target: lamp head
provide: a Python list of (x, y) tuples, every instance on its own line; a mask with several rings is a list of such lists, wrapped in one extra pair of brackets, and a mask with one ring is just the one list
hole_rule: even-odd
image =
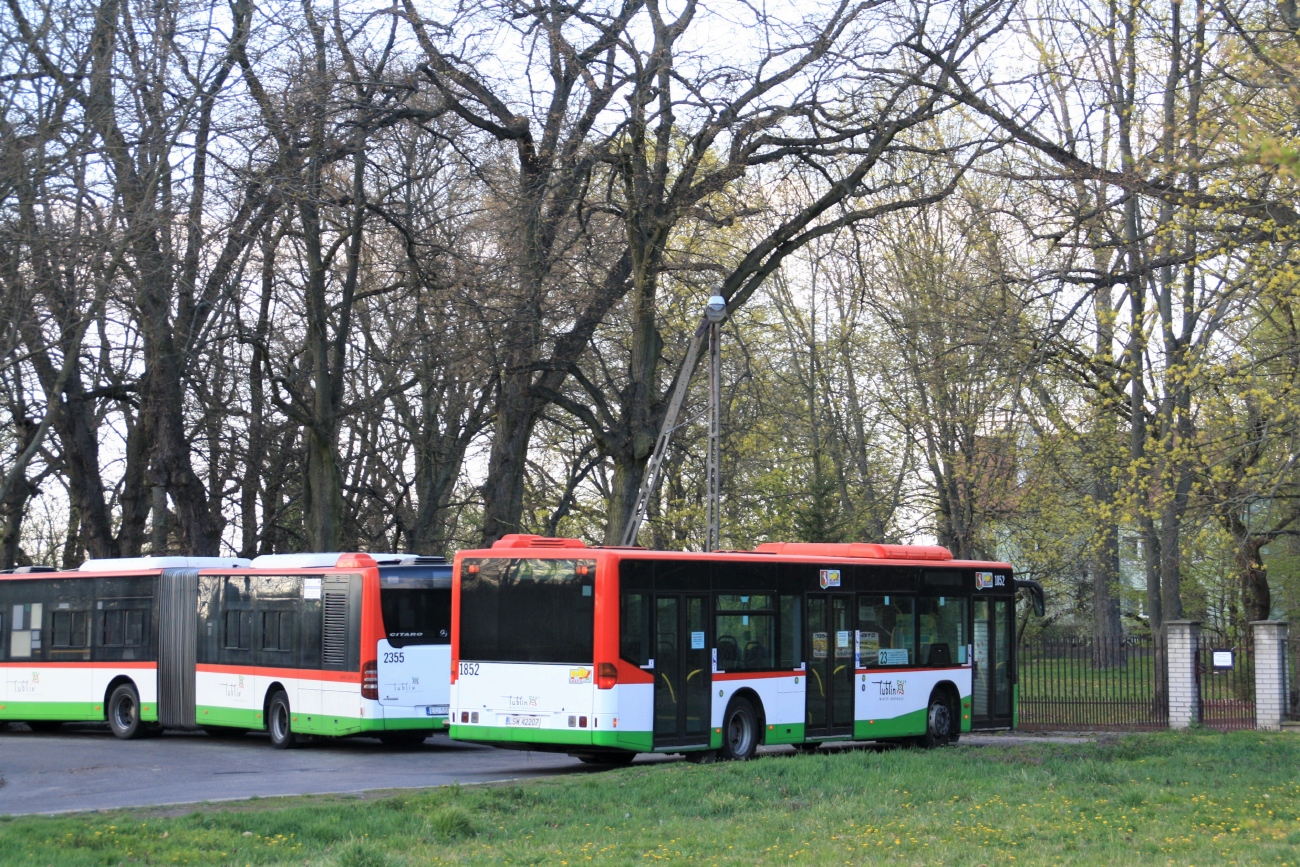
[(711, 322), (716, 323), (720, 322), (726, 317), (727, 313), (726, 301), (721, 295), (712, 295), (709, 299), (705, 309), (706, 318)]

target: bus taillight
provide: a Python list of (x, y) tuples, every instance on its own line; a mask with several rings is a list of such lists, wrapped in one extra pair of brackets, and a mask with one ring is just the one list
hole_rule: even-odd
[(361, 694), (363, 699), (378, 700), (378, 683), (377, 660), (366, 661), (362, 666), (362, 677)]
[(597, 665), (596, 678), (596, 685), (598, 689), (611, 689), (616, 685), (618, 678), (617, 668), (614, 664), (606, 662), (602, 662)]

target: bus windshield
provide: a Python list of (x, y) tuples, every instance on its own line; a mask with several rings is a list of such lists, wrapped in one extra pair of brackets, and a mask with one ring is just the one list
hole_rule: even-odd
[(450, 577), (443, 568), (441, 575), (433, 572), (411, 574), (412, 570), (406, 569), (400, 574), (387, 573), (381, 567), (380, 576), (380, 599), (384, 626), (390, 646), (398, 648), (410, 645), (435, 644), (448, 644), (450, 640)]
[(460, 605), (460, 659), (491, 662), (576, 663), (590, 662), (594, 652), (594, 560), (542, 559), (467, 559), (462, 563)]

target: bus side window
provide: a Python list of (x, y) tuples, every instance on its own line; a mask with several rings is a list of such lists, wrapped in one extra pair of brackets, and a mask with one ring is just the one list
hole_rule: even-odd
[(648, 595), (641, 593), (622, 593), (620, 601), (620, 657), (625, 661), (638, 666), (648, 665), (651, 659), (650, 652), (650, 608)]
[(35, 656), (40, 657), (41, 635), (42, 603), (19, 603), (13, 605), (9, 641), (9, 656), (13, 659), (29, 659)]
[(863, 643), (861, 663), (866, 667), (898, 666), (913, 665), (918, 662), (916, 651), (915, 601), (913, 597), (890, 594), (879, 596), (863, 596), (859, 598), (858, 623)]
[(76, 611), (61, 609), (52, 612), (51, 647), (57, 650), (82, 649), (87, 648), (87, 613), (83, 611)]
[(802, 626), (801, 607), (802, 597), (798, 595), (782, 595), (779, 599), (779, 642), (778, 667), (784, 669), (797, 669), (802, 663)]
[(227, 649), (233, 649), (244, 650), (251, 649), (252, 617), (252, 612), (247, 610), (226, 610), (225, 617), (223, 647)]
[(261, 649), (266, 651), (287, 652), (294, 649), (294, 620), (292, 611), (280, 610), (265, 610), (261, 612), (262, 621), (261, 627)]

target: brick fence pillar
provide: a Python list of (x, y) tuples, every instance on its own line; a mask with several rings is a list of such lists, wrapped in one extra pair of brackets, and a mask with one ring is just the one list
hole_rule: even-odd
[(1170, 621), (1165, 624), (1168, 683), (1169, 725), (1175, 729), (1185, 729), (1198, 723), (1200, 715), (1199, 686), (1197, 679), (1196, 666), (1200, 632), (1200, 621)]
[(1255, 687), (1255, 705), (1257, 728), (1267, 730), (1281, 730), (1286, 704), (1287, 677), (1286, 666), (1287, 655), (1284, 643), (1288, 636), (1288, 624), (1283, 621), (1257, 621), (1251, 623), (1254, 643)]

